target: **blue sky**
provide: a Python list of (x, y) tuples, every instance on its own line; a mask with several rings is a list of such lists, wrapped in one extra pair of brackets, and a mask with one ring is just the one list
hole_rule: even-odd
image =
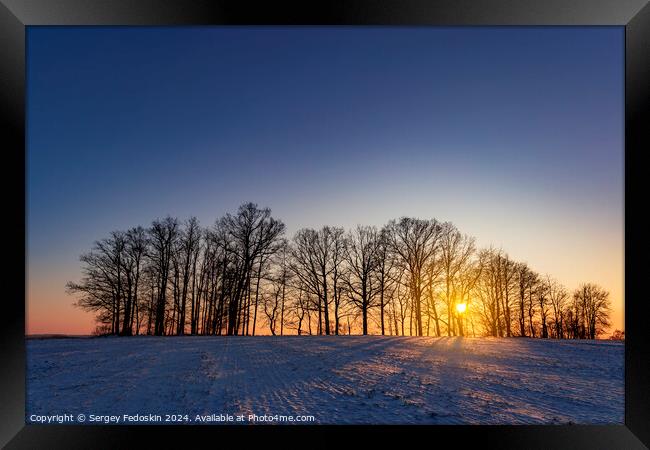
[(360, 28), (194, 27), (190, 28), (30, 27), (27, 34), (28, 56), (28, 300), (36, 313), (40, 305), (71, 303), (64, 293), (65, 281), (79, 277), (78, 255), (113, 229), (122, 229), (170, 214), (185, 218), (195, 214), (205, 226), (249, 199), (269, 208), (287, 224), (289, 235), (302, 226), (377, 224), (405, 214), (452, 221), (483, 245), (498, 245), (539, 270), (557, 276), (571, 288), (580, 280), (601, 282), (622, 306), (623, 244), (624, 31), (622, 27), (514, 27), (436, 28), (366, 27)]

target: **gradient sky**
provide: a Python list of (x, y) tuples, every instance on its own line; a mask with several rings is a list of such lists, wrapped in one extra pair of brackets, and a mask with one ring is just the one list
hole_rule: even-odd
[(247, 200), (272, 208), (274, 215), (285, 221), (289, 235), (302, 226), (377, 224), (405, 215), (451, 221), (483, 246), (496, 245), (540, 272), (552, 274), (572, 290), (581, 282), (596, 281), (611, 292), (615, 328), (623, 328), (624, 36), (623, 27), (479, 27), (475, 28), (329, 27), (247, 27), (130, 28), (120, 27), (28, 27), (27, 116), (28, 277), (27, 284), (27, 333), (88, 333), (94, 329), (93, 316), (72, 307), (73, 298), (65, 294), (65, 282), (80, 279), (79, 255), (112, 230), (130, 227), (169, 214), (184, 218), (195, 214), (204, 226)]

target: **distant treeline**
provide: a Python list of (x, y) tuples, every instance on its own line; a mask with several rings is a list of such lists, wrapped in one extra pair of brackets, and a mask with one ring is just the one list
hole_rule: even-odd
[(536, 273), (526, 263), (514, 261), (499, 248), (476, 249), (474, 238), (461, 234), (452, 223), (404, 217), (391, 221), (381, 229), (371, 226), (357, 226), (353, 231), (328, 225), (318, 230), (303, 228), (287, 241), (283, 222), (271, 216), (271, 210), (247, 202), (234, 214), (227, 214), (210, 227), (202, 228), (195, 217), (183, 223), (172, 217), (154, 221), (148, 228), (139, 227), (115, 232), (96, 242), (91, 250), (81, 256), (83, 275), (80, 282), (67, 284), (68, 291), (78, 296), (77, 306), (96, 313), (97, 334), (133, 335), (142, 334), (158, 335), (189, 334), (213, 335), (298, 334), (375, 334), (429, 336), (474, 336), (596, 339), (609, 325), (610, 299), (607, 291), (592, 283), (584, 283), (571, 292), (549, 276)]

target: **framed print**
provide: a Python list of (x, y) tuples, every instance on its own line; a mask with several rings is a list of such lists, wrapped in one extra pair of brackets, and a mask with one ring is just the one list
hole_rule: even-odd
[(239, 440), (341, 442), (355, 432), (397, 445), (415, 433), (426, 439), (500, 448), (644, 448), (649, 444), (648, 335), (642, 285), (640, 185), (647, 118), (650, 8), (645, 1), (486, 2), (276, 2), (58, 2), (2, 0), (2, 82), (7, 163), (8, 230), (24, 239), (8, 239), (13, 257), (5, 274), (7, 290), (2, 328), (4, 347), (2, 444), (10, 448), (134, 447), (138, 441), (168, 446), (232, 437)]

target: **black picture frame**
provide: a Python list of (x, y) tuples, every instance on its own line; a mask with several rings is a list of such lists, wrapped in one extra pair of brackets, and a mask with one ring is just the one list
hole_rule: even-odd
[[(650, 447), (650, 327), (646, 326), (647, 307), (642, 295), (643, 277), (634, 270), (644, 266), (643, 221), (638, 217), (643, 208), (642, 193), (638, 204), (633, 200), (642, 187), (642, 154), (650, 148), (647, 136), (650, 59), (650, 7), (647, 0), (404, 0), (271, 1), (178, 0), (0, 0), (0, 91), (2, 95), (2, 132), (4, 168), (2, 180), (7, 208), (3, 222), (11, 237), (5, 241), (12, 244), (4, 260), (13, 262), (3, 270), (4, 303), (0, 317), (0, 331), (2, 335), (0, 444), (12, 448), (118, 448), (135, 446), (135, 439), (143, 439), (152, 447), (166, 448), (179, 443), (188, 448), (195, 439), (214, 444), (227, 432), (237, 439), (263, 438), (297, 432), (309, 436), (308, 446), (332, 446), (341, 443), (335, 433), (361, 432), (386, 444), (416, 445), (416, 437), (436, 445), (475, 443), (483, 448), (512, 448), (633, 449)], [(517, 26), (571, 25), (592, 26), (613, 25), (625, 27), (625, 297), (630, 300), (625, 303), (625, 424), (601, 426), (521, 426), (341, 427), (319, 426), (290, 427), (94, 426), (70, 426), (25, 425), (25, 283), (15, 282), (26, 277), (26, 248), (25, 77), (25, 26), (46, 25), (246, 25), (419, 25), (494, 25)]]

